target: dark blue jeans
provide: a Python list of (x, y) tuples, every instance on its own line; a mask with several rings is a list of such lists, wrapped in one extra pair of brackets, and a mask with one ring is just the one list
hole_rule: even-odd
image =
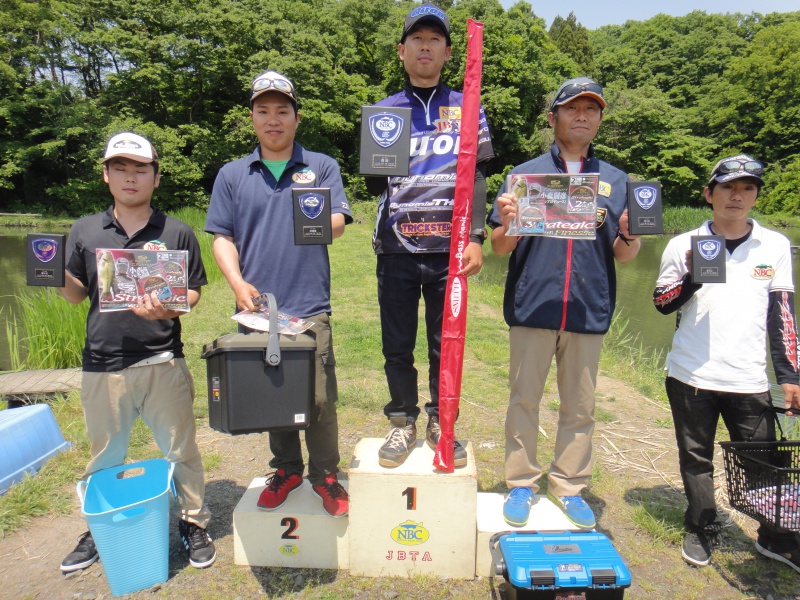
[(415, 418), (419, 415), (417, 382), (418, 374), (414, 364), (414, 354), (418, 325), (419, 298), (424, 297), (428, 352), (430, 401), (425, 406), (427, 414), (438, 416), (439, 378), (442, 325), (449, 263), (449, 255), (444, 253), (431, 254), (393, 254), (377, 256), (378, 298), (382, 332), (382, 348), (385, 361), (384, 367), (390, 394), (390, 401), (384, 408), (384, 414), (399, 413)]
[[(679, 463), (688, 505), (684, 518), (687, 528), (693, 531), (701, 531), (715, 525), (717, 508), (714, 496), (713, 462), (715, 436), (718, 422), (721, 415), (732, 441), (744, 441), (750, 437), (761, 413), (772, 404), (769, 393), (749, 394), (722, 392), (695, 388), (669, 376), (666, 380), (666, 390), (671, 407), (679, 453)], [(763, 524), (758, 528), (759, 542), (767, 541), (774, 550), (789, 551), (797, 548), (797, 541), (794, 532)], [(753, 437), (755, 441), (775, 441), (774, 413), (769, 412), (765, 417)]]

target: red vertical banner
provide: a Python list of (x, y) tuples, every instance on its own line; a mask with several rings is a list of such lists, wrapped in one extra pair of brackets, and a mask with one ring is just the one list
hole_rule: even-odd
[(482, 56), (483, 24), (468, 18), (468, 35), (466, 69), (464, 81), (460, 128), (460, 143), (457, 164), (448, 279), (444, 308), (441, 351), (439, 398), (439, 413), (441, 429), (441, 436), (435, 452), (433, 464), (435, 468), (450, 473), (454, 471), (453, 447), (454, 443), (454, 425), (458, 413), (462, 375), (467, 306), (467, 277), (455, 274), (461, 269), (463, 253), (469, 243), (469, 237), (477, 151), (480, 110), (480, 94), (482, 71)]

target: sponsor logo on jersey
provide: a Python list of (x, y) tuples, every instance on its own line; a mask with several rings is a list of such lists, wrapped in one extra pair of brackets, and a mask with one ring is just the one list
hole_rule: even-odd
[(460, 134), (460, 120), (444, 119), (439, 119), (434, 121), (434, 124), (436, 128), (436, 133)]
[(307, 168), (296, 173), (292, 176), (292, 180), (296, 183), (301, 184), (310, 184), (317, 178), (314, 172)]
[(168, 250), (167, 245), (162, 242), (158, 240), (153, 240), (146, 243), (143, 247), (144, 250)]
[(597, 214), (595, 228), (599, 228), (605, 223), (607, 215), (607, 208), (603, 207), (597, 207)]
[(775, 275), (775, 269), (771, 265), (762, 264), (755, 266), (751, 272), (752, 277), (758, 280), (766, 280), (773, 279)]
[(436, 155), (458, 155), (460, 137), (446, 134), (432, 136), (428, 135), (413, 137), (411, 140), (410, 157), (421, 156), (426, 156), (432, 153)]
[(421, 521), (418, 523), (412, 520), (408, 520), (401, 523), (391, 531), (390, 537), (396, 542), (402, 545), (417, 545), (425, 543), (429, 539), (430, 534)]
[(439, 114), (441, 119), (447, 119), (460, 120), (462, 117), (461, 106), (449, 107), (443, 106), (439, 108)]
[(606, 182), (600, 181), (598, 185), (598, 195), (601, 195), (605, 197), (610, 197), (611, 191), (611, 185)]
[(282, 545), (279, 549), (280, 553), (286, 556), (295, 556), (299, 554), (299, 550), (297, 546), (290, 543)]
[(413, 223), (398, 223), (400, 232), (404, 235), (409, 236), (449, 236), (451, 231), (452, 225), (448, 222), (425, 222)]

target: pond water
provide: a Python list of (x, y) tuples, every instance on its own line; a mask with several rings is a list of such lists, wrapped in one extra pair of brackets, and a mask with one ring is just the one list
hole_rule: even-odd
[[(644, 237), (642, 248), (636, 259), (627, 265), (618, 265), (618, 297), (617, 309), (629, 322), (630, 333), (639, 334), (645, 346), (661, 350), (666, 354), (670, 347), (675, 323), (675, 315), (665, 316), (657, 312), (652, 304), (652, 293), (659, 268), (661, 255), (669, 239), (667, 236)], [(25, 286), (25, 236), (17, 230), (0, 230), (0, 281), (6, 283), (0, 291), (0, 371), (10, 369), (10, 362), (5, 325), (6, 318), (14, 309), (14, 293)], [(490, 253), (486, 258), (481, 278), (501, 283), (505, 280), (507, 257), (500, 258)], [(793, 244), (800, 244), (800, 230), (790, 230), (784, 233), (791, 239)], [(794, 260), (794, 281), (800, 283), (800, 260)]]

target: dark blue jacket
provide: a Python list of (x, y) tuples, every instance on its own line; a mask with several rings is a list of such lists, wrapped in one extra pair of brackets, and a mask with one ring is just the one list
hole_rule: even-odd
[[(601, 173), (597, 201), (597, 227), (595, 240), (565, 239), (537, 236), (522, 236), (510, 257), (504, 299), (504, 317), (509, 326), (522, 326), (579, 333), (602, 334), (608, 331), (615, 307), (616, 297), (616, 277), (613, 245), (618, 232), (619, 220), (626, 207), (626, 183), (629, 179), (624, 172), (597, 158), (590, 146), (589, 156), (583, 162), (581, 173)], [(509, 174), (542, 174), (567, 172), (557, 146), (553, 143), (551, 151), (512, 169)], [(489, 225), (494, 228), (500, 225), (496, 201), (488, 218)], [(500, 192), (506, 192), (506, 182)]]

